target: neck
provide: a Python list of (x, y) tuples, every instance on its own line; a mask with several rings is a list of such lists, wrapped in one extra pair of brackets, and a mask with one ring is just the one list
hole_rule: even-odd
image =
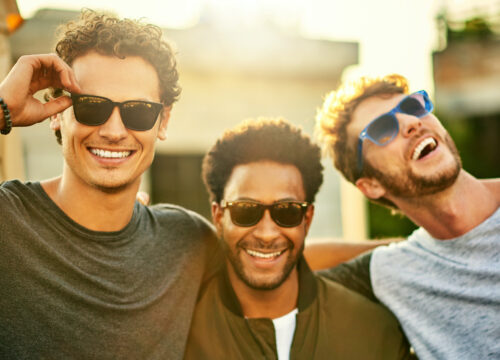
[(97, 231), (118, 231), (124, 228), (129, 222), (132, 217), (136, 195), (140, 184), (140, 180), (117, 192), (106, 192), (99, 188), (90, 186), (71, 175), (65, 173), (60, 177), (44, 181), (41, 184), (48, 195), (64, 213), (70, 217), (73, 221), (90, 230)]
[(418, 225), (423, 227), (434, 237), (442, 240), (454, 238), (462, 235), (471, 230), (480, 224), (495, 212), (499, 205), (499, 199), (490, 186), (469, 174), (462, 169), (454, 184), (448, 188), (438, 193), (410, 199), (406, 198), (390, 198), (399, 208), (402, 212)]
[(290, 312), (297, 307), (298, 294), (299, 290), (298, 272), (296, 266), (292, 271), (288, 277), (278, 288), (271, 290), (260, 290), (251, 288), (244, 283), (233, 270), (231, 264), (227, 264), (230, 282), (238, 299), (244, 315), (247, 318), (265, 318), (274, 319), (282, 316)]

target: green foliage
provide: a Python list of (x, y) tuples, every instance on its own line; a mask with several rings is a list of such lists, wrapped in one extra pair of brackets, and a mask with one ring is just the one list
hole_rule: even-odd
[(406, 237), (411, 234), (411, 232), (417, 228), (407, 217), (399, 213), (393, 215), (391, 210), (387, 208), (370, 202), (368, 210), (369, 212), (369, 225), (370, 231), (369, 238), (373, 239), (377, 238), (394, 237)]
[(451, 29), (448, 23), (447, 30), (447, 36), (448, 42), (460, 41), (469, 40), (482, 40), (490, 38), (493, 34), (490, 24), (483, 18), (479, 17), (475, 17), (464, 22), (459, 25), (461, 25), (459, 29)]

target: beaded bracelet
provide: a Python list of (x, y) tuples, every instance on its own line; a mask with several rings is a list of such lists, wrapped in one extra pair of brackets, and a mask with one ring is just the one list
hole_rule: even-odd
[(0, 133), (4, 135), (9, 134), (12, 128), (12, 124), (11, 115), (7, 105), (4, 101), (0, 96), (0, 106), (2, 109), (4, 117), (5, 124), (4, 128), (0, 131)]

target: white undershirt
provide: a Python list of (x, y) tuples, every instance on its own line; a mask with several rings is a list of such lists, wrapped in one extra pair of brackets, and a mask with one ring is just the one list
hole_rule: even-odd
[(295, 309), (283, 316), (272, 320), (274, 325), (275, 331), (277, 351), (278, 355), (278, 360), (288, 360), (290, 355), (290, 351), (292, 343), (296, 325), (296, 314), (298, 313), (298, 309)]

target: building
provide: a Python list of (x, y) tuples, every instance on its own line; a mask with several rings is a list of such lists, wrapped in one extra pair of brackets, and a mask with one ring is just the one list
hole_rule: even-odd
[[(167, 141), (158, 143), (156, 157), (151, 169), (143, 181), (145, 189), (151, 193), (154, 202), (170, 202), (180, 204), (210, 217), (208, 199), (200, 177), (200, 166), (203, 155), (225, 129), (233, 126), (245, 119), (260, 116), (283, 116), (312, 135), (316, 110), (321, 104), (323, 95), (338, 85), (343, 69), (358, 62), (358, 45), (354, 43), (306, 39), (296, 33), (282, 30), (265, 21), (253, 28), (244, 26), (233, 28), (222, 27), (206, 16), (200, 23), (191, 28), (180, 30), (164, 29), (166, 36), (174, 43), (178, 53), (179, 68), (183, 90), (180, 101), (174, 105), (169, 125)], [(78, 12), (49, 9), (42, 9), (25, 22), (24, 26), (10, 38), (13, 60), (24, 54), (53, 51), (53, 35), (58, 24), (63, 23), (77, 16)], [(22, 130), (27, 179), (42, 179), (61, 174), (62, 164), (59, 147), (46, 122)], [(328, 163), (326, 167), (326, 180), (317, 199), (317, 215), (310, 233), (313, 237), (342, 236), (342, 228), (340, 202), (339, 177)], [(358, 226), (354, 231), (364, 233), (365, 226)]]

